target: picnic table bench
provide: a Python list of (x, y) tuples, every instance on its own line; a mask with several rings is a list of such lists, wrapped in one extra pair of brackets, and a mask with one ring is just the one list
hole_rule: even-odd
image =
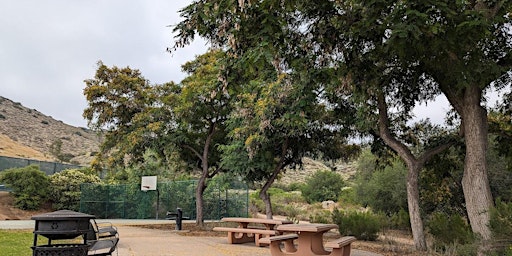
[(270, 242), (266, 240), (262, 242), (261, 238), (274, 236), (282, 233), (274, 228), (279, 225), (284, 224), (289, 224), (294, 222), (287, 220), (278, 220), (270, 219), (254, 218), (232, 217), (221, 218), (221, 221), (226, 222), (237, 223), (239, 227), (214, 227), (213, 230), (218, 231), (228, 232), (227, 238), (229, 243), (234, 244), (253, 242), (258, 246), (268, 245)]
[[(281, 225), (277, 227), (277, 230), (284, 232), (295, 232), (291, 234), (276, 235), (272, 237), (262, 238), (263, 242), (270, 242), (271, 256), (288, 256), (292, 255), (299, 256), (329, 255), (334, 256), (349, 256), (351, 249), (351, 243), (355, 241), (356, 237), (348, 236), (323, 244), (323, 234), (331, 229), (337, 228), (337, 225), (333, 224), (291, 224)], [(280, 244), (284, 243), (284, 251)], [(298, 246), (296, 248), (294, 241), (296, 241)], [(331, 250), (327, 252), (326, 248), (331, 248)]]

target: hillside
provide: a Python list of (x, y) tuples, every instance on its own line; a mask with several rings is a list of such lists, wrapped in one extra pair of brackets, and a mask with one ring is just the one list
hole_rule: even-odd
[(58, 159), (51, 153), (51, 147), (61, 142), (60, 154), (67, 155), (71, 158), (68, 162), (83, 165), (88, 165), (97, 151), (100, 143), (99, 138), (94, 132), (88, 129), (71, 126), (43, 114), (36, 110), (24, 107), (21, 103), (17, 103), (0, 96), (0, 156), (4, 156), (33, 159), (47, 161), (54, 161)]

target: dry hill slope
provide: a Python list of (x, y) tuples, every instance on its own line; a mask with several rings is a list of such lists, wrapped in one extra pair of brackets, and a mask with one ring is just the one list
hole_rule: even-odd
[(60, 153), (72, 156), (69, 162), (84, 165), (88, 165), (92, 159), (93, 152), (97, 152), (100, 143), (99, 138), (94, 132), (88, 129), (71, 126), (45, 115), (34, 109), (30, 109), (25, 107), (21, 104), (0, 96), (0, 155), (5, 156), (28, 158), (42, 160), (54, 160), (55, 158), (51, 153), (50, 147), (58, 142), (62, 142)]

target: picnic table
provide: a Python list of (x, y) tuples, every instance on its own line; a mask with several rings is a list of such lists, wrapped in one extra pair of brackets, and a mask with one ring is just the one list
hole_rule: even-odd
[(254, 242), (258, 246), (262, 246), (267, 245), (271, 242), (261, 242), (261, 237), (268, 237), (281, 234), (281, 231), (276, 230), (276, 226), (293, 223), (292, 221), (286, 220), (267, 219), (259, 218), (230, 217), (229, 217), (226, 217), (221, 219), (222, 222), (226, 222), (237, 223), (238, 227), (214, 227), (213, 230), (216, 231), (223, 231), (228, 232), (227, 239), (228, 237), (228, 243), (235, 244)]
[[(357, 239), (351, 236), (345, 237), (326, 243), (324, 247), (323, 238), (324, 233), (332, 229), (336, 229), (339, 227), (334, 224), (321, 224), (314, 223), (310, 224), (287, 224), (278, 226), (276, 230), (286, 233), (293, 233), (264, 238), (270, 242), (271, 256), (280, 256), (289, 255), (302, 256), (325, 255), (350, 256), (350, 244)], [(285, 242), (284, 252), (281, 247), (281, 242)], [(327, 251), (325, 247), (331, 247), (332, 251)], [(292, 241), (297, 240), (297, 245), (296, 247)]]

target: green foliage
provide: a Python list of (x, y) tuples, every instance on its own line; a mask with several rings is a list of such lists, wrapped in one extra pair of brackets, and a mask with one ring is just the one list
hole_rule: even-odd
[(99, 183), (100, 179), (97, 175), (91, 174), (87, 174), (78, 169), (68, 169), (50, 176), (50, 180), (51, 186), (49, 194), (53, 201), (53, 208), (57, 210), (66, 209), (68, 210), (79, 211), (80, 205), (79, 206), (81, 193), (80, 189), (80, 185), (84, 183)]
[(420, 201), (422, 209), (427, 215), (436, 212), (443, 212), (449, 214), (457, 214), (462, 215), (466, 212), (461, 181), (462, 180), (464, 161), (464, 148), (462, 144), (457, 144), (446, 151), (433, 157), (431, 161), (426, 165), (424, 170), (420, 174), (419, 182), (420, 190)]
[(388, 223), (390, 224), (389, 228), (404, 230), (410, 230), (411, 226), (409, 214), (406, 210), (402, 209), (401, 209), (396, 213), (395, 213), (388, 217)]
[[(296, 191), (287, 192), (282, 189), (272, 187), (267, 191), (271, 199), (274, 214), (283, 215), (291, 217), (296, 217), (304, 213), (298, 209), (297, 204), (301, 204), (305, 203), (305, 201), (301, 194)], [(263, 202), (259, 197), (259, 189), (258, 191), (250, 193), (250, 202), (252, 206), (256, 208), (258, 212), (265, 212), (265, 206)]]
[(310, 177), (306, 180), (305, 184), (302, 188), (302, 195), (309, 203), (318, 202), (329, 200), (337, 201), (341, 193), (345, 183), (341, 175), (331, 171), (325, 170), (323, 171), (317, 171)]
[(21, 168), (8, 169), (0, 173), (0, 181), (4, 183), (13, 190), (11, 193), (15, 196), (14, 202), (15, 206), (24, 210), (36, 210), (47, 201), (50, 184), (48, 176), (44, 172), (40, 171), (39, 166), (35, 165), (32, 165)]
[(464, 218), (457, 214), (449, 215), (440, 212), (436, 212), (430, 216), (430, 218), (427, 223), (427, 227), (429, 232), (434, 238), (434, 246), (443, 250), (454, 244), (470, 244), (474, 242), (474, 236), (467, 222)]
[(309, 222), (314, 223), (326, 223), (326, 224), (334, 222), (332, 220), (332, 213), (328, 210), (319, 210), (321, 211), (316, 211), (309, 216)]
[(351, 235), (355, 237), (360, 240), (374, 241), (378, 238), (378, 234), (382, 229), (382, 218), (379, 216), (370, 212), (345, 212), (335, 209), (332, 213), (333, 222), (339, 226), (340, 234), (345, 235)]
[(512, 202), (507, 203), (497, 199), (495, 208), (492, 209), (491, 214), (490, 227), (493, 234), (493, 246), (495, 251), (500, 255), (512, 255)]
[(338, 200), (340, 203), (344, 203), (348, 204), (357, 205), (359, 204), (356, 197), (356, 190), (352, 187), (346, 187), (342, 189), (342, 190)]
[[(361, 204), (370, 206), (375, 211), (391, 215), (400, 211), (400, 209), (407, 209), (406, 178), (407, 170), (403, 163), (398, 159), (394, 159), (390, 165), (381, 170), (364, 170), (360, 173), (357, 174), (355, 187), (356, 191), (356, 197)], [(365, 160), (365, 158), (374, 158), (374, 156), (366, 155), (363, 154), (363, 162), (370, 162), (369, 160)], [(373, 165), (364, 165), (368, 167)]]

